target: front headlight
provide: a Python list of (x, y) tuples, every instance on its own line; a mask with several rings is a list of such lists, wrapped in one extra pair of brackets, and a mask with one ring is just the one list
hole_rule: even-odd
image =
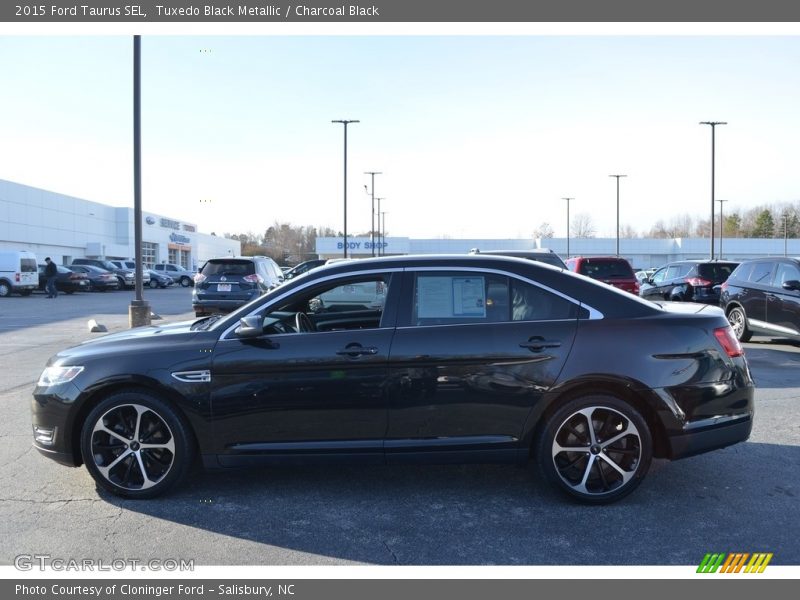
[(46, 368), (42, 373), (37, 384), (40, 386), (48, 386), (66, 383), (71, 381), (84, 370), (84, 366), (68, 366), (60, 367), (52, 366)]

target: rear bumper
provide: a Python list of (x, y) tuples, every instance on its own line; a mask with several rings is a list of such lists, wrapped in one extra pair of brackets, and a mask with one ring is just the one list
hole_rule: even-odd
[(668, 440), (671, 459), (679, 459), (726, 447), (747, 440), (751, 434), (753, 419), (751, 414), (732, 417), (727, 417), (723, 419), (708, 419), (709, 423), (696, 423), (691, 427), (687, 427), (682, 434), (670, 436)]

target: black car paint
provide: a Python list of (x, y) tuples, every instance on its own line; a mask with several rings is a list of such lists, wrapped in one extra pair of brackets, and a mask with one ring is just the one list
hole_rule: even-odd
[[(726, 281), (727, 277), (724, 273), (730, 273), (737, 267), (739, 263), (728, 261), (717, 261), (699, 260), (697, 261), (678, 261), (661, 266), (652, 276), (646, 279), (640, 290), (640, 296), (649, 300), (684, 301), (718, 305), (720, 300), (720, 295), (718, 286)], [(691, 281), (698, 278), (708, 281), (709, 285), (694, 285)], [(677, 271), (674, 277), (670, 277), (670, 269)]]
[[(566, 399), (588, 392), (606, 391), (637, 405), (653, 430), (656, 456), (677, 458), (746, 440), (752, 424), (754, 386), (744, 356), (729, 357), (714, 339), (714, 329), (728, 325), (720, 309), (698, 305), (681, 305), (668, 311), (587, 278), (521, 259), (485, 257), (399, 257), (363, 260), (323, 267), (290, 282), (217, 322), (209, 331), (193, 329), (191, 323), (146, 327), (112, 335), (60, 352), (48, 365), (84, 365), (87, 371), (71, 383), (48, 387), (36, 386), (32, 403), (34, 424), (58, 427), (55, 446), (41, 451), (64, 464), (80, 465), (78, 437), (81, 421), (97, 401), (112, 391), (141, 385), (169, 399), (189, 422), (206, 467), (331, 459), (360, 460), (369, 462), (436, 461), (526, 461), (540, 418)], [(483, 269), (529, 279), (576, 299), (585, 299), (577, 318), (564, 321), (411, 327), (403, 321), (402, 307), (409, 295), (408, 270), (435, 269)], [(318, 332), (312, 346), (302, 343), (305, 336), (291, 333), (239, 339), (232, 333), (239, 318), (324, 278), (373, 269), (392, 273), (381, 328)], [(210, 370), (212, 384), (177, 381), (174, 372)], [(376, 354), (353, 356), (335, 353), (354, 344), (378, 348)], [(559, 343), (537, 350), (518, 346), (536, 336)]]

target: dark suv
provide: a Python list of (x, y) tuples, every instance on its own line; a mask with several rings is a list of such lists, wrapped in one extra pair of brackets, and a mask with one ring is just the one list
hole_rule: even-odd
[(282, 282), (282, 275), (278, 266), (270, 257), (229, 257), (210, 259), (202, 268), (195, 278), (195, 284), (192, 296), (192, 303), (196, 316), (203, 316), (208, 314), (230, 312), (276, 287)]
[(640, 285), (629, 262), (624, 258), (607, 256), (609, 257), (576, 257), (570, 258), (566, 261), (567, 269), (603, 282), (638, 296)]
[(800, 259), (772, 257), (753, 260), (741, 263), (722, 285), (720, 303), (739, 341), (748, 341), (754, 333), (796, 339), (800, 339)]
[(731, 262), (704, 260), (687, 260), (674, 262), (661, 267), (650, 277), (644, 280), (640, 292), (640, 296), (649, 300), (687, 301), (718, 305), (720, 300), (719, 285), (725, 282), (739, 263)]

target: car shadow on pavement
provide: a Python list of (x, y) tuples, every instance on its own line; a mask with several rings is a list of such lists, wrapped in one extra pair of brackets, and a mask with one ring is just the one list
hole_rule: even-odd
[(706, 552), (774, 552), (773, 564), (800, 564), (800, 523), (792, 515), (800, 514), (800, 446), (750, 442), (678, 462), (654, 461), (646, 481), (630, 496), (611, 506), (584, 506), (563, 498), (526, 469), (506, 465), (347, 467), (301, 467), (197, 473), (188, 484), (162, 499), (132, 502), (102, 493), (104, 499), (120, 508), (181, 525), (186, 547), (203, 547), (197, 564), (321, 564), (350, 562), (387, 565), (697, 565)]

